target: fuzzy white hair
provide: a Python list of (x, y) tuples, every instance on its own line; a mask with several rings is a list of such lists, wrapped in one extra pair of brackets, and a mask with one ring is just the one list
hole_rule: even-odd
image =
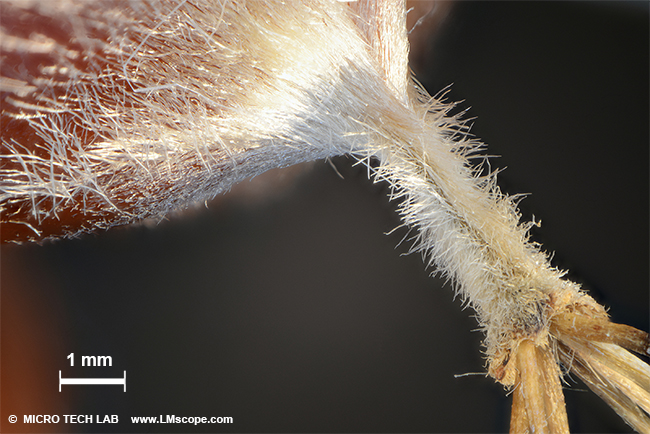
[[(553, 406), (562, 401), (557, 357), (582, 368), (575, 372), (593, 383), (607, 381), (605, 398), (620, 404), (617, 410), (638, 430), (649, 430), (650, 370), (618, 345), (647, 352), (647, 334), (636, 335), (633, 345), (608, 335), (588, 344), (576, 337), (577, 331), (609, 325), (604, 309), (552, 266), (540, 247), (528, 241), (529, 223), (521, 223), (513, 199), (501, 194), (492, 175), (481, 177), (468, 161), (482, 146), (467, 136), (464, 122), (448, 113), (452, 106), (430, 96), (409, 77), (404, 4), (394, 1), (345, 3), (325, 1), (296, 2), (174, 1), (90, 2), (69, 0), (53, 2), (0, 2), (3, 19), (0, 42), (3, 55), (0, 85), (3, 108), (0, 196), (4, 241), (43, 240), (162, 216), (175, 209), (214, 197), (238, 182), (270, 169), (347, 153), (367, 163), (378, 160), (373, 177), (391, 184), (393, 198), (402, 198), (399, 209), (405, 224), (419, 231), (413, 251), (421, 251), (428, 263), (454, 283), (455, 289), (475, 311), (484, 331), (490, 375), (507, 386), (521, 385), (523, 421), (513, 419), (513, 426), (547, 423), (561, 432), (567, 421)], [(541, 377), (555, 398), (539, 416), (526, 385), (536, 383), (526, 367), (532, 359), (539, 360)], [(595, 353), (602, 353), (624, 368), (609, 377), (596, 368)], [(22, 30), (28, 20), (44, 23), (37, 31)], [(13, 17), (17, 21), (11, 29), (4, 23)], [(627, 385), (631, 371), (635, 387)]]

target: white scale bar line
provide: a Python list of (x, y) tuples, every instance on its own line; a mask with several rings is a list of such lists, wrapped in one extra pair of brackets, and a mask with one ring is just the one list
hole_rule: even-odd
[(61, 378), (61, 371), (59, 371), (59, 392), (61, 392), (61, 385), (124, 385), (124, 392), (126, 392), (126, 371), (124, 371), (124, 378)]

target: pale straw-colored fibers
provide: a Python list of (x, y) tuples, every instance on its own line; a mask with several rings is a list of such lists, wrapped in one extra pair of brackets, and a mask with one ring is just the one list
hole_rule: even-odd
[(514, 392), (511, 432), (569, 432), (560, 377), (565, 369), (579, 376), (635, 429), (650, 433), (650, 368), (630, 352), (648, 353), (648, 334), (609, 322), (605, 310), (550, 264), (548, 256), (528, 240), (529, 223), (521, 223), (514, 201), (500, 192), (493, 175), (480, 176), (468, 162), (483, 146), (467, 136), (467, 128), (457, 116), (450, 115), (451, 106), (429, 95), (409, 77), (404, 5), (397, 1), (324, 2), (132, 2), (18, 1), (1, 3), (3, 20), (14, 17), (16, 25), (2, 28), (3, 69), (0, 84), (3, 100), (2, 158), (0, 196), (4, 242), (39, 241), (163, 216), (173, 210), (214, 197), (234, 184), (270, 169), (347, 153), (369, 164), (375, 158), (374, 179), (388, 182), (405, 224), (419, 232), (413, 250), (421, 252), (428, 263), (451, 281), (458, 294), (475, 310), (485, 337), (488, 374)]

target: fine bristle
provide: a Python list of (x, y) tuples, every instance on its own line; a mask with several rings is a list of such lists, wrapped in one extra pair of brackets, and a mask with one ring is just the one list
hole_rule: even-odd
[[(636, 429), (648, 431), (648, 367), (620, 347), (647, 352), (647, 335), (630, 328), (609, 326), (604, 309), (554, 267), (539, 245), (529, 241), (530, 223), (522, 222), (514, 200), (499, 191), (495, 174), (484, 174), (469, 162), (484, 149), (443, 96), (431, 97), (409, 76), (405, 7), (401, 1), (309, 2), (164, 1), (94, 2), (68, 0), (55, 2), (0, 1), (0, 46), (4, 56), (0, 66), (0, 99), (2, 103), (0, 206), (4, 242), (36, 241), (64, 237), (162, 216), (228, 190), (233, 184), (272, 169), (346, 153), (372, 166), (374, 180), (388, 182), (405, 224), (418, 231), (412, 251), (421, 253), (429, 266), (448, 279), (465, 303), (474, 309), (483, 332), (489, 374), (507, 387), (516, 387), (513, 426), (567, 433), (568, 429), (560, 383), (559, 359), (582, 378)], [(613, 333), (604, 335), (595, 325), (607, 327)]]

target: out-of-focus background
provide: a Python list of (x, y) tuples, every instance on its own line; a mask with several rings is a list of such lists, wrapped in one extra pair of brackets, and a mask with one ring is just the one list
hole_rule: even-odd
[[(368, 182), (366, 169), (343, 157), (332, 160), (342, 178), (325, 161), (280, 171), (246, 183), (209, 204), (155, 226), (140, 225), (43, 245), (1, 246), (1, 432), (370, 432), (505, 432), (508, 428), (510, 398), (491, 380), (480, 375), (454, 376), (484, 371), (476, 322), (444, 282), (430, 277), (418, 255), (403, 256), (410, 244), (405, 228), (383, 235), (399, 225), (395, 203), (388, 202), (386, 185)], [(500, 186), (509, 194), (530, 193), (521, 203), (523, 218), (543, 221), (532, 236), (554, 255), (554, 263), (584, 285), (597, 300), (609, 307), (613, 319), (648, 331), (649, 289), (648, 220), (649, 42), (647, 2), (441, 2), (433, 8), (415, 1), (416, 12), (425, 17), (413, 33), (412, 66), (418, 78), (433, 94), (451, 84), (448, 100), (464, 100), (458, 110), (469, 108), (474, 134), (489, 144), (492, 169), (508, 167), (500, 176)], [(572, 432), (626, 432), (630, 429), (578, 380), (568, 378), (565, 393)], [(119, 425), (22, 424), (23, 414), (66, 414), (119, 415)], [(132, 425), (130, 416), (231, 416), (234, 425)], [(58, 370), (65, 377), (119, 377), (127, 370), (127, 392), (116, 386), (65, 386), (58, 392)], [(112, 356), (112, 367), (80, 367), (83, 356)], [(9, 415), (17, 415), (20, 423), (8, 424)], [(75, 367), (65, 358), (75, 352)]]

